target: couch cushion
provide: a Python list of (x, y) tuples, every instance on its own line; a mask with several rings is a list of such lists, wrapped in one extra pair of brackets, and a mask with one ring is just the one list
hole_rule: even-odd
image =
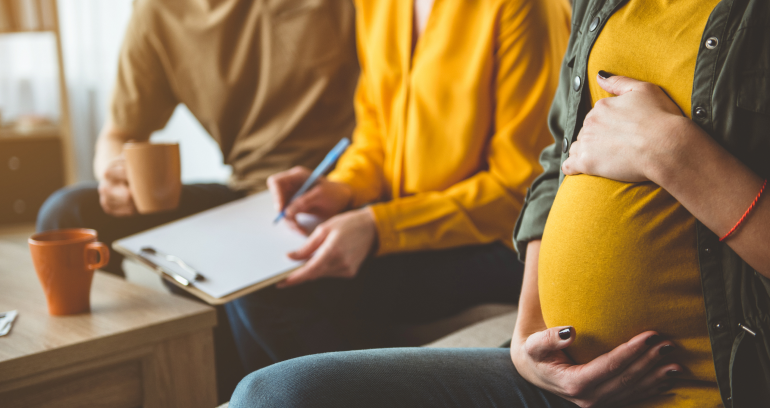
[(436, 341), (473, 324), (493, 317), (502, 315), (517, 310), (516, 305), (506, 304), (483, 304), (471, 308), (453, 316), (426, 324), (394, 326), (388, 328), (388, 337), (387, 342), (389, 347), (414, 347), (424, 345)]
[(430, 343), (425, 345), (425, 347), (447, 348), (490, 347), (498, 347), (510, 339), (515, 323), (518, 309), (514, 308), (506, 313), (493, 317), (484, 320), (466, 327)]

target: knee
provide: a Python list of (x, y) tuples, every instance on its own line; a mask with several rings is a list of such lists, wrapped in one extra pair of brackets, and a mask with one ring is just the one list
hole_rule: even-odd
[(287, 383), (282, 380), (292, 377), (293, 369), (284, 367), (282, 363), (278, 363), (250, 374), (240, 381), (233, 394), (229, 406), (231, 408), (249, 408), (279, 406), (302, 406), (298, 402), (298, 397), (295, 390), (291, 389), (287, 390)]
[(313, 406), (318, 407), (335, 406), (327, 404), (336, 398), (324, 398), (334, 394), (334, 385), (337, 379), (333, 374), (336, 370), (328, 365), (334, 361), (325, 357), (328, 355), (312, 355), (298, 358), (278, 363), (254, 372), (244, 378), (234, 391), (229, 408), (278, 407)]
[(37, 231), (43, 231), (55, 229), (85, 227), (82, 214), (87, 213), (92, 210), (100, 210), (97, 208), (87, 209), (93, 207), (99, 207), (99, 198), (97, 189), (95, 185), (87, 184), (63, 188), (55, 192), (44, 202), (39, 211), (37, 219)]

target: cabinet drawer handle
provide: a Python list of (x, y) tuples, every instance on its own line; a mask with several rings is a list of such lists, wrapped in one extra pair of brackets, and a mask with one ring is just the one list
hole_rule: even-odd
[(14, 156), (13, 156), (9, 159), (8, 164), (8, 166), (11, 171), (16, 171), (20, 169), (21, 165), (21, 161), (18, 157)]

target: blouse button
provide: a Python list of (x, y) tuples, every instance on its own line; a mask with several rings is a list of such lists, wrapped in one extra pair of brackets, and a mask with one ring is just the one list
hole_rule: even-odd
[(581, 86), (581, 79), (579, 76), (575, 76), (575, 77), (573, 80), (573, 88), (575, 91), (579, 91)]
[(562, 150), (565, 155), (568, 151), (569, 143), (567, 138), (565, 137), (563, 140), (562, 146)]
[(716, 48), (718, 45), (718, 39), (715, 37), (711, 37), (707, 39), (705, 43), (706, 48), (710, 50)]
[(591, 32), (595, 31), (598, 26), (600, 22), (600, 17), (596, 16), (592, 21), (589, 27), (589, 31)]
[(701, 107), (696, 107), (694, 111), (695, 116), (699, 118), (705, 118), (707, 115), (707, 113), (705, 109)]

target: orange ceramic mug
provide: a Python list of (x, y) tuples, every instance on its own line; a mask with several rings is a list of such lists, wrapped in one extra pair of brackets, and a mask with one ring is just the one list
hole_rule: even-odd
[(63, 229), (38, 233), (31, 236), (28, 241), (34, 265), (46, 297), (49, 314), (54, 315), (65, 315), (86, 312), (90, 311), (90, 291), (94, 270), (107, 265), (109, 258), (109, 248), (101, 242), (97, 242), (97, 231), (90, 229)]

